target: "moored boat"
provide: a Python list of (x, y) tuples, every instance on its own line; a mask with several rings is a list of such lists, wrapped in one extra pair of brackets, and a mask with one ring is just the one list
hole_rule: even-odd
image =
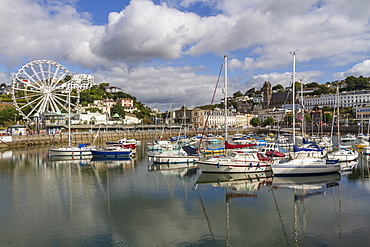
[(225, 152), (225, 148), (223, 147), (216, 148), (212, 148), (208, 147), (209, 148), (205, 149), (203, 153), (207, 155), (208, 154), (220, 154)]
[(304, 158), (302, 159), (291, 159), (286, 161), (282, 160), (272, 165), (272, 168), (274, 175), (307, 175), (320, 174), (331, 173), (340, 171), (341, 167), (338, 160), (325, 159), (315, 158)]
[(150, 155), (148, 156), (150, 160), (157, 164), (172, 164), (187, 163), (185, 164), (193, 163), (199, 159), (199, 157), (196, 153), (195, 149), (189, 146), (185, 146), (177, 150), (173, 150), (164, 152), (158, 154)]
[(113, 157), (122, 156), (129, 156), (133, 154), (133, 150), (119, 146), (108, 146), (108, 147), (100, 149), (93, 149), (92, 148), (91, 153), (94, 157), (97, 156), (104, 156), (102, 157), (111, 156), (115, 156)]
[(333, 159), (338, 159), (340, 163), (341, 162), (350, 162), (356, 160), (358, 157), (358, 152), (350, 149), (340, 149), (338, 150), (333, 152), (329, 154), (328, 153), (328, 158)]
[(347, 133), (349, 134), (344, 135), (346, 136), (341, 137), (341, 142), (355, 142), (357, 140), (355, 135), (353, 134)]
[(264, 156), (260, 153), (255, 151), (245, 150), (235, 150), (228, 156), (224, 157), (220, 156), (213, 157), (207, 160), (202, 160), (196, 161), (202, 172), (234, 173), (239, 173), (260, 172), (271, 171), (272, 160)]
[(90, 147), (86, 144), (80, 144), (76, 147), (66, 147), (51, 149), (48, 150), (48, 154), (50, 157), (55, 156), (85, 156), (92, 155), (91, 151), (92, 149), (92, 147)]
[[(239, 173), (260, 172), (271, 171), (271, 165), (273, 161), (269, 158), (256, 151), (252, 150), (244, 149), (240, 149), (238, 150), (234, 150), (230, 155), (213, 157), (208, 159), (204, 159), (197, 161), (197, 163), (202, 172), (229, 173)], [(228, 143), (228, 135), (227, 128), (228, 124), (226, 120), (228, 111), (226, 106), (224, 111), (225, 117), (224, 127), (225, 131), (224, 135), (225, 143), (225, 149), (233, 148), (244, 148), (245, 145), (249, 146), (252, 144), (238, 145), (233, 145)], [(224, 94), (225, 98), (224, 105), (227, 106), (227, 57), (225, 54), (224, 59)], [(255, 146), (256, 144), (251, 145)]]

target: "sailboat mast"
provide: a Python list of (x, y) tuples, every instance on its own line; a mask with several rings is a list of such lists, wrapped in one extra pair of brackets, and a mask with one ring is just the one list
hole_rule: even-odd
[(71, 110), (71, 98), (69, 97), (71, 97), (70, 93), (71, 95), (71, 90), (69, 90), (68, 93), (68, 147), (72, 146), (71, 145), (71, 118), (70, 114)]
[(223, 90), (224, 94), (224, 98), (225, 122), (225, 141), (227, 141), (228, 135), (228, 131), (227, 133), (228, 128), (227, 123), (227, 55), (224, 55), (224, 88)]
[(293, 55), (293, 59), (292, 76), (292, 89), (293, 93), (292, 98), (293, 118), (293, 133), (292, 131), (293, 139), (293, 145), (295, 145), (295, 58), (296, 54), (294, 50)]
[(301, 79), (301, 98), (302, 114), (302, 121), (301, 119), (302, 125), (302, 137), (305, 138), (305, 112), (303, 92), (303, 84)]
[(339, 95), (339, 84), (337, 84), (336, 94), (337, 108), (337, 130), (338, 146), (339, 149), (340, 145), (340, 139), (341, 141), (340, 136), (340, 113), (339, 106), (340, 108)]

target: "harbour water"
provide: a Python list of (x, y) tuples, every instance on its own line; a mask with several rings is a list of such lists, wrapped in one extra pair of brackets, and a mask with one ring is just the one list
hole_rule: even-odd
[(138, 149), (136, 158), (132, 160), (48, 160), (46, 149), (42, 147), (0, 151), (0, 246), (368, 246), (370, 239), (369, 231), (370, 227), (370, 195), (369, 158), (361, 156), (356, 170), (323, 176), (275, 178), (267, 174), (254, 174), (251, 178), (244, 174), (234, 175), (221, 175), (203, 174), (197, 169), (191, 167), (161, 166), (154, 166), (148, 161), (144, 142)]

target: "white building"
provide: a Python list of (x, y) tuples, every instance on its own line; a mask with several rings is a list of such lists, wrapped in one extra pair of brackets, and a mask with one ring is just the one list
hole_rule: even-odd
[(247, 121), (246, 116), (245, 114), (236, 114), (234, 115), (235, 117), (235, 125), (236, 127), (240, 127), (248, 125)]
[(107, 122), (107, 114), (94, 113), (90, 112), (85, 112), (87, 113), (74, 114), (71, 120), (71, 124), (93, 124), (97, 125), (102, 124), (106, 124)]
[(79, 88), (80, 90), (84, 90), (89, 89), (94, 85), (95, 85), (94, 81), (94, 77), (92, 75), (86, 74), (75, 74), (77, 75), (73, 75), (72, 82), (73, 88)]
[[(220, 128), (225, 126), (225, 117), (224, 110), (216, 109), (215, 110), (211, 112), (208, 118), (208, 126), (211, 127), (216, 127)], [(244, 126), (248, 124), (247, 119), (245, 114), (240, 114), (228, 113), (226, 120), (227, 126), (230, 127)], [(205, 115), (205, 119), (207, 118)]]
[[(370, 90), (360, 90), (362, 91), (357, 91), (343, 92), (339, 94), (339, 106), (340, 108), (345, 107), (354, 107), (368, 103), (370, 103)], [(321, 106), (327, 106), (332, 107), (332, 108), (337, 106), (337, 95), (335, 94), (325, 94), (327, 95), (322, 95), (308, 96), (304, 97), (304, 104), (306, 109), (313, 109), (314, 107)]]
[(124, 120), (123, 118), (123, 123), (126, 124), (140, 124), (141, 122), (141, 120), (136, 117), (135, 116), (135, 115), (130, 114), (126, 114)]

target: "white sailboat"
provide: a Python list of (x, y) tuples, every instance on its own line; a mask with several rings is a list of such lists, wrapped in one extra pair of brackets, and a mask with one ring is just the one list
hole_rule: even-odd
[(176, 164), (183, 163), (188, 164), (196, 162), (199, 158), (199, 155), (197, 155), (195, 148), (192, 147), (188, 145), (183, 147), (182, 147), (175, 150), (163, 151), (159, 153), (155, 154), (149, 154), (148, 156), (151, 161), (156, 164)]
[[(272, 160), (255, 151), (245, 150), (234, 150), (231, 155), (227, 156), (213, 157), (209, 159), (196, 161), (202, 172), (229, 173), (235, 173), (264, 172), (271, 171)], [(224, 94), (225, 113), (225, 142), (227, 142), (227, 57), (225, 54), (224, 59), (224, 86), (223, 90)]]
[(339, 149), (333, 152), (328, 155), (328, 158), (333, 159), (338, 159), (341, 165), (341, 170), (345, 170), (352, 169), (354, 165), (347, 163), (350, 162), (355, 161), (358, 157), (358, 152), (354, 150), (351, 148), (341, 146), (339, 136), (340, 138), (340, 126), (339, 115), (340, 117), (339, 110), (339, 87), (337, 84), (337, 93), (336, 91), (337, 99), (337, 129), (338, 143), (337, 148)]
[[(312, 156), (308, 157), (304, 156), (306, 157), (301, 158), (297, 157), (298, 158), (292, 157), (289, 159), (281, 160), (275, 163), (272, 168), (274, 175), (295, 175), (322, 174), (336, 172), (338, 172), (341, 168), (337, 159), (332, 159), (313, 157)], [(295, 52), (293, 52), (293, 95), (295, 95), (295, 86), (294, 88), (295, 80)], [(293, 99), (293, 119), (295, 119), (294, 112), (295, 107), (295, 103)], [(293, 141), (295, 143), (294, 139), (295, 135), (293, 134)], [(293, 123), (293, 133), (295, 128)]]
[(76, 147), (71, 147), (71, 126), (70, 121), (71, 123), (71, 118), (70, 113), (71, 109), (70, 90), (68, 93), (68, 147), (64, 147), (52, 149), (49, 149), (48, 152), (49, 157), (58, 156), (71, 156), (69, 157), (78, 156), (87, 156), (92, 155), (91, 150), (92, 148), (90, 147), (86, 144), (80, 144)]

